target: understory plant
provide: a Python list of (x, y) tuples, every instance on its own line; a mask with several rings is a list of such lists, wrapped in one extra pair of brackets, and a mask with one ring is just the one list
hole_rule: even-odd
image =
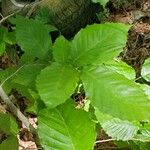
[[(97, 131), (98, 128), (103, 129), (119, 148), (127, 145), (135, 149), (147, 150), (149, 146), (150, 136), (150, 110), (149, 87), (145, 85), (141, 85), (134, 82), (134, 70), (124, 63), (117, 59), (118, 54), (122, 51), (126, 44), (129, 26), (119, 23), (114, 23), (96, 24), (88, 26), (78, 32), (72, 40), (68, 41), (63, 36), (59, 36), (53, 44), (49, 33), (55, 29), (51, 26), (43, 24), (37, 20), (28, 19), (18, 16), (11, 22), (14, 24), (13, 31), (9, 32), (3, 27), (0, 28), (0, 55), (7, 55), (10, 61), (9, 67), (0, 70), (0, 95), (3, 101), (10, 100), (9, 94), (15, 89), (20, 94), (30, 101), (30, 105), (25, 111), (36, 114), (38, 119), (38, 126), (37, 131), (40, 143), (45, 150), (93, 150), (95, 144), (103, 141), (96, 141)], [(0, 149), (18, 149), (18, 143), (17, 139), (18, 129), (17, 124), (13, 117), (9, 114), (2, 112), (0, 114), (0, 130), (6, 134), (7, 138), (0, 145)], [(85, 95), (83, 100), (85, 104), (81, 108), (77, 108), (73, 95), (79, 94)], [(143, 67), (143, 75), (148, 79), (150, 62), (148, 60)], [(17, 52), (21, 53), (18, 59)], [(23, 123), (27, 121), (22, 119)], [(17, 51), (20, 47), (22, 49)]]

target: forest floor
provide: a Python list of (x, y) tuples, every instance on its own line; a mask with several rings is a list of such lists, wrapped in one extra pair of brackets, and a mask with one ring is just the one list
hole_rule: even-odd
[[(130, 65), (135, 69), (137, 79), (140, 75), (140, 71), (141, 73), (142, 66), (145, 60), (146, 59), (150, 57), (150, 0), (146, 0), (136, 1), (132, 0), (132, 1), (127, 0), (126, 2), (122, 4), (120, 3), (116, 3), (115, 0), (111, 0), (111, 2), (106, 6), (105, 15), (102, 13), (98, 14), (98, 18), (102, 17), (101, 23), (108, 22), (118, 22), (128, 24), (133, 26), (129, 32), (129, 35), (127, 44), (123, 51), (119, 56), (121, 59)], [(37, 149), (36, 144), (35, 144), (33, 135), (20, 123), (19, 122), (20, 128), (20, 134), (18, 135), (19, 143), (20, 147), (18, 148), (21, 150), (35, 150)], [(97, 137), (97, 141), (95, 145), (95, 150), (116, 150), (118, 149), (115, 144), (111, 141), (109, 137), (101, 130), (98, 135)], [(24, 112), (26, 106), (28, 105), (25, 98), (21, 97), (20, 96), (19, 102), (18, 100), (17, 104), (21, 109), (22, 112)], [(27, 115), (31, 124), (36, 128), (37, 128), (37, 117), (31, 114), (25, 114)], [(7, 58), (3, 57), (1, 63), (5, 64), (5, 62)], [(139, 82), (145, 82), (146, 84), (150, 84), (144, 80), (136, 80)], [(97, 142), (99, 141), (105, 141), (103, 142)], [(123, 150), (128, 150), (128, 148), (127, 148)], [(1, 109), (1, 104), (0, 107)]]

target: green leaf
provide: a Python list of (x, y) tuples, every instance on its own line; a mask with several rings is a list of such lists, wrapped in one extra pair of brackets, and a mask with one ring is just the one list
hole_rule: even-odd
[[(144, 79), (146, 79), (149, 83), (150, 81), (150, 59), (147, 59), (143, 65), (142, 68), (141, 74)], [(150, 100), (150, 86), (145, 84), (142, 84), (140, 85), (141, 87), (145, 92), (147, 94)]]
[(134, 81), (135, 79), (135, 72), (133, 68), (125, 63), (121, 61), (109, 61), (111, 62), (104, 64), (108, 67), (106, 68), (111, 68), (109, 69), (113, 70), (118, 73), (123, 75), (130, 80)]
[[(129, 149), (130, 149), (130, 145), (129, 147), (130, 141), (114, 141), (114, 143), (117, 147), (119, 149), (124, 149), (122, 150)], [(132, 150), (133, 150), (133, 149), (132, 148)]]
[(55, 107), (60, 104), (66, 101), (73, 93), (76, 87), (77, 83), (79, 79), (78, 77), (78, 73), (75, 69), (71, 67), (66, 65), (62, 65), (57, 63), (53, 63), (52, 65), (47, 67), (43, 70), (42, 70), (40, 75), (38, 77), (36, 83), (37, 81), (37, 89), (41, 98), (45, 103), (47, 105), (51, 108)]
[(99, 64), (100, 62), (104, 62), (109, 61), (119, 54), (119, 53), (125, 46), (127, 40), (127, 36), (129, 28), (130, 27), (123, 24), (115, 23), (106, 23), (104, 24), (99, 24), (101, 25), (96, 24), (89, 26), (84, 29), (83, 29), (77, 34), (72, 42), (71, 55), (71, 57), (74, 65), (75, 64), (77, 66), (81, 66), (94, 63)]
[(149, 141), (148, 143), (144, 142), (134, 141), (129, 141), (128, 144), (129, 142), (130, 149), (135, 150), (149, 150), (150, 145)]
[(33, 100), (32, 101), (32, 105), (29, 106), (26, 110), (26, 112), (29, 112), (33, 114), (38, 114), (38, 112), (46, 107), (44, 103), (40, 98), (39, 94), (37, 92), (30, 90), (29, 91), (30, 95), (31, 95)]
[[(25, 83), (30, 79), (27, 79), (27, 81), (24, 81), (23, 78), (21, 83), (21, 80), (19, 80), (18, 79), (18, 83), (13, 81), (18, 78), (17, 77), (19, 77), (19, 79), (21, 78), (20, 77), (22, 76), (18, 76), (19, 71), (21, 71), (22, 68), (18, 69), (19, 68), (7, 68), (7, 69), (0, 71), (0, 81), (3, 87), (3, 88), (7, 94), (11, 94), (10, 93), (12, 89), (16, 89), (18, 92), (24, 96), (25, 96), (30, 99), (31, 97), (28, 91), (28, 87), (29, 88), (33, 87), (33, 85), (31, 85), (27, 87), (23, 84)], [(29, 74), (28, 77), (30, 76)]]
[(99, 2), (104, 8), (109, 0), (91, 0), (96, 3)]
[(69, 55), (71, 49), (70, 42), (66, 40), (63, 36), (60, 36), (56, 41), (53, 47), (53, 54), (55, 61), (62, 63), (64, 63), (68, 61)]
[(34, 58), (36, 57), (41, 58), (46, 55), (49, 50), (50, 50), (51, 46), (51, 40), (49, 34), (49, 32), (46, 26), (45, 26), (41, 23), (37, 21), (30, 19), (26, 19), (20, 16), (17, 16), (16, 23), (16, 39), (18, 43), (28, 56), (32, 56)]
[(15, 32), (7, 32), (4, 37), (4, 41), (9, 44), (12, 45), (12, 44), (16, 44), (16, 37)]
[(10, 93), (9, 89), (10, 82), (11, 80), (10, 76), (15, 72), (15, 69), (13, 68), (8, 68), (4, 70), (1, 70), (0, 73), (0, 81), (2, 85), (5, 90), (6, 94), (8, 90)]
[(110, 115), (103, 113), (97, 108), (95, 106), (94, 110), (95, 108), (95, 115), (99, 123), (102, 124), (113, 119), (114, 117)]
[[(29, 90), (30, 89), (34, 90), (35, 92), (36, 88), (35, 81), (38, 74), (40, 74), (40, 71), (46, 66), (43, 64), (31, 64), (27, 65), (24, 65), (18, 68), (13, 68), (13, 70), (9, 69), (4, 70), (6, 71), (1, 71), (0, 75), (0, 79), (2, 83), (8, 78), (8, 80), (4, 83), (3, 88), (5, 89), (6, 93), (10, 93), (11, 89), (16, 89), (19, 93), (20, 94), (31, 100), (33, 100), (33, 98), (30, 93)], [(11, 77), (11, 78), (8, 77), (12, 76)]]
[(46, 65), (38, 64), (29, 64), (31, 65), (26, 65), (22, 66), (20, 70), (16, 73), (12, 80), (12, 82), (22, 85), (29, 88), (35, 88), (35, 80), (38, 74), (40, 74), (40, 72), (45, 66)]
[(47, 8), (42, 8), (44, 9), (39, 9), (35, 17), (35, 19), (43, 23), (48, 23), (50, 19), (49, 14), (49, 9)]
[(135, 136), (135, 140), (136, 139), (142, 142), (150, 142), (150, 123), (147, 123), (140, 128), (140, 132)]
[(17, 83), (11, 82), (10, 83), (10, 87), (9, 87), (11, 92), (12, 89), (18, 90), (16, 91), (23, 96), (25, 96), (28, 100), (29, 98), (30, 103), (33, 99), (33, 98), (30, 93), (29, 90), (31, 90), (27, 87), (23, 85)]
[(143, 130), (142, 133), (143, 136), (148, 138), (150, 142), (150, 130)]
[(144, 84), (140, 84), (141, 89), (144, 90), (145, 93), (148, 97), (150, 100), (150, 89), (149, 85)]
[[(138, 143), (139, 148), (140, 146), (140, 150), (149, 150), (150, 146), (150, 142), (145, 143), (147, 142), (140, 142), (141, 143)], [(136, 148), (135, 150), (137, 150)]]
[(142, 75), (146, 80), (150, 81), (150, 59), (147, 59), (142, 67)]
[(5, 42), (1, 41), (0, 42), (0, 56), (4, 53), (6, 45), (5, 46)]
[(98, 109), (104, 113), (109, 114), (115, 117), (119, 118), (123, 120), (135, 120), (139, 121), (144, 120), (150, 120), (150, 101), (138, 84), (135, 83), (126, 78), (122, 75), (106, 67), (101, 65), (102, 66), (98, 66), (88, 67), (84, 69), (81, 78), (83, 82), (87, 96), (91, 101), (93, 106), (97, 107)]
[(11, 44), (15, 44), (15, 36), (14, 32), (8, 32), (5, 28), (1, 27), (0, 30), (0, 55), (1, 55), (4, 53), (6, 46), (5, 42), (6, 43)]
[(125, 141), (129, 140), (133, 140), (132, 139), (137, 132), (139, 128), (135, 126), (131, 123), (127, 121), (123, 121), (119, 119), (113, 119), (111, 120), (106, 122), (102, 124), (102, 126), (105, 132), (114, 139), (119, 140)]
[(18, 150), (18, 148), (19, 146), (17, 137), (12, 135), (11, 136), (9, 135), (6, 140), (3, 141), (0, 145), (0, 150)]
[(5, 45), (4, 38), (6, 31), (6, 29), (1, 27), (0, 30), (0, 55), (2, 55), (4, 53), (5, 49)]
[(112, 116), (105, 114), (101, 112), (97, 109), (95, 109), (95, 114), (97, 118), (97, 119), (106, 133), (111, 137), (114, 139), (119, 140), (125, 141), (130, 140), (134, 137), (139, 129), (140, 128), (134, 125), (130, 122), (126, 121), (123, 121), (117, 118), (113, 118)]
[(85, 111), (77, 109), (74, 106), (71, 99), (64, 104), (54, 109), (45, 109), (40, 112), (38, 120), (39, 122), (38, 130), (42, 146), (47, 150), (92, 150), (94, 146), (95, 138), (96, 135), (95, 130), (95, 124), (89, 119), (88, 115)]
[(3, 27), (0, 27), (0, 41), (3, 41), (6, 31), (7, 30)]
[(16, 122), (10, 115), (6, 114), (4, 114), (0, 113), (0, 129), (5, 132), (9, 134), (12, 134), (17, 135), (18, 131), (18, 128)]

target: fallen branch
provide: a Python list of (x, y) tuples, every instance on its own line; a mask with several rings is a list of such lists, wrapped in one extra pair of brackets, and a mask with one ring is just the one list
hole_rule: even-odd
[(3, 89), (1, 85), (0, 87), (0, 96), (1, 98), (5, 103), (9, 109), (14, 115), (18, 117), (21, 122), (26, 126), (29, 131), (30, 129), (30, 124), (28, 120), (24, 115), (12, 102), (10, 98), (10, 96), (9, 98)]
[(17, 118), (18, 116), (18, 118), (27, 128), (33, 135), (35, 138), (35, 142), (37, 146), (38, 147), (42, 149), (42, 146), (40, 144), (38, 135), (36, 130), (30, 123), (27, 117), (25, 117), (23, 113), (12, 103), (11, 98), (13, 98), (13, 96), (8, 97), (4, 90), (3, 89), (1, 85), (0, 87), (0, 94), (1, 100), (3, 100), (13, 115), (14, 114)]

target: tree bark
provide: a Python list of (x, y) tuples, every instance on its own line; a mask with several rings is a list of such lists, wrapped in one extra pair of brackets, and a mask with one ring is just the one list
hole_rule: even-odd
[[(38, 8), (48, 8), (49, 12), (49, 23), (53, 25), (58, 28), (61, 33), (66, 37), (69, 38), (75, 35), (80, 29), (84, 27), (88, 24), (92, 24), (97, 19), (96, 14), (99, 10), (99, 5), (91, 2), (91, 0), (42, 0)], [(21, 3), (15, 0), (7, 0), (2, 0), (2, 7), (3, 15), (8, 15), (11, 13), (12, 13), (18, 9), (21, 9), (23, 4), (25, 5), (25, 3)], [(12, 3), (12, 1), (14, 2), (15, 1), (17, 3)]]
[(50, 23), (57, 27), (65, 37), (71, 37), (82, 28), (86, 26), (88, 24), (95, 22), (96, 18), (96, 11), (97, 13), (99, 8), (98, 5), (91, 2), (91, 0), (44, 0), (42, 5), (40, 6), (45, 7), (47, 7), (49, 10), (50, 19)]

